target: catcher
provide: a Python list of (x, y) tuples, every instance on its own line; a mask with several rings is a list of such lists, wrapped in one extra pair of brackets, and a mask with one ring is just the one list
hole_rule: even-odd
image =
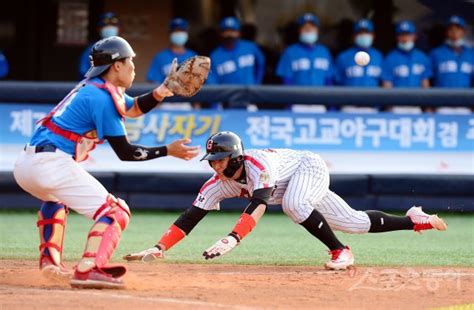
[(219, 209), (219, 202), (226, 198), (239, 197), (249, 198), (250, 202), (230, 233), (205, 251), (203, 255), (205, 259), (212, 259), (227, 253), (236, 247), (252, 230), (264, 213), (268, 205), (281, 204), (284, 211), (295, 223), (299, 224), (328, 247), (332, 256), (324, 266), (328, 269), (345, 269), (354, 264), (354, 257), (349, 247), (341, 243), (334, 234), (332, 229), (350, 233), (374, 233), (401, 230), (411, 230), (420, 231), (429, 229), (446, 230), (447, 226), (438, 216), (425, 214), (420, 207), (411, 207), (405, 216), (395, 216), (375, 210), (367, 211), (358, 211), (353, 209), (335, 193), (329, 190), (329, 173), (324, 161), (318, 155), (311, 152), (286, 149), (250, 150), (244, 153), (242, 142), (238, 136), (231, 132), (220, 132), (210, 137), (206, 144), (206, 154), (201, 160), (208, 160), (216, 174), (203, 185), (192, 207), (186, 210), (170, 227), (155, 246), (135, 254), (129, 254), (123, 259), (150, 261), (164, 257), (164, 253), (186, 236), (210, 210)]
[(114, 266), (108, 264), (130, 219), (130, 210), (125, 202), (109, 193), (98, 181), (81, 167), (78, 162), (85, 160), (96, 144), (107, 140), (119, 158), (124, 161), (145, 161), (169, 155), (186, 160), (198, 155), (199, 147), (185, 145), (191, 142), (186, 139), (177, 140), (166, 146), (151, 147), (129, 144), (124, 125), (124, 117), (138, 117), (152, 110), (166, 97), (176, 94), (190, 96), (198, 91), (207, 77), (210, 62), (207, 57), (195, 57), (182, 64), (180, 68), (175, 67), (163, 84), (146, 94), (133, 98), (125, 94), (124, 90), (130, 87), (135, 77), (133, 60), (135, 53), (127, 41), (115, 36), (98, 41), (92, 48), (91, 55), (92, 65), (81, 82), (40, 122), (29, 143), (20, 154), (14, 169), (14, 176), (18, 184), (26, 191), (43, 201), (39, 212), (37, 225), (40, 233), (40, 268), (44, 276), (58, 278), (70, 278), (70, 272), (62, 265), (62, 253), (68, 208), (95, 221), (88, 235), (84, 253), (76, 267), (71, 282), (72, 287), (87, 288), (121, 288), (124, 284), (121, 278), (126, 272), (126, 268), (120, 265)]

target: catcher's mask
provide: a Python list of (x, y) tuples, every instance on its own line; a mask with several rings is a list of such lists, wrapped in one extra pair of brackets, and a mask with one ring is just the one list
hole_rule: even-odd
[(89, 57), (91, 61), (91, 66), (85, 75), (86, 78), (92, 78), (98, 76), (104, 72), (116, 61), (135, 56), (135, 53), (129, 43), (124, 39), (118, 36), (113, 36), (101, 40), (95, 43), (93, 47)]
[(220, 132), (213, 135), (207, 140), (206, 145), (206, 155), (200, 160), (207, 160), (209, 161), (222, 159), (226, 157), (230, 157), (230, 160), (226, 168), (223, 172), (226, 177), (232, 177), (235, 173), (242, 165), (244, 160), (243, 155), (244, 150), (242, 142), (238, 135), (232, 132), (228, 131)]

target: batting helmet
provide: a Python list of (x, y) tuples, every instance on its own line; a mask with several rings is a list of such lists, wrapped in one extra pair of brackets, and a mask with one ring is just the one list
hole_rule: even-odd
[(112, 36), (101, 40), (95, 43), (93, 47), (89, 57), (91, 61), (91, 65), (90, 69), (86, 72), (85, 77), (90, 78), (98, 76), (104, 72), (116, 61), (130, 57), (134, 57), (135, 53), (129, 43), (124, 39), (120, 37), (116, 36)]
[(228, 164), (228, 165), (224, 171), (224, 175), (228, 177), (232, 177), (240, 166), (242, 166), (243, 162), (244, 148), (241, 140), (239, 136), (232, 132), (228, 131), (220, 132), (213, 135), (207, 140), (206, 145), (206, 155), (200, 160), (209, 160), (209, 161), (222, 159), (226, 157), (230, 157), (231, 159)]

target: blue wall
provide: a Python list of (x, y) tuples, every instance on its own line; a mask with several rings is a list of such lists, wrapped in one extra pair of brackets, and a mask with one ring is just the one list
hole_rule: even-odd
[[(474, 176), (445, 175), (332, 175), (330, 188), (344, 198), (354, 209), (365, 210), (375, 209), (387, 211), (405, 211), (413, 205), (422, 205), (425, 210), (432, 212), (474, 212)], [(210, 176), (206, 174), (191, 174), (187, 175), (165, 174), (137, 174), (102, 173), (94, 174), (105, 187), (113, 194), (126, 200), (132, 209), (186, 210), (192, 204), (201, 186)], [(39, 201), (21, 190), (16, 183), (11, 172), (1, 172), (0, 177), (0, 209), (36, 208), (40, 205)], [(240, 199), (232, 199), (222, 203), (221, 210), (236, 210), (243, 211), (247, 201)], [(270, 209), (279, 210), (279, 207)]]

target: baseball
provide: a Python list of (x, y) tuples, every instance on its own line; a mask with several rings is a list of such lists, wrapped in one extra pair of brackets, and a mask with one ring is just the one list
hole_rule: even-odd
[(365, 66), (370, 62), (370, 58), (369, 54), (363, 51), (360, 51), (356, 53), (354, 58), (357, 65), (361, 66)]

